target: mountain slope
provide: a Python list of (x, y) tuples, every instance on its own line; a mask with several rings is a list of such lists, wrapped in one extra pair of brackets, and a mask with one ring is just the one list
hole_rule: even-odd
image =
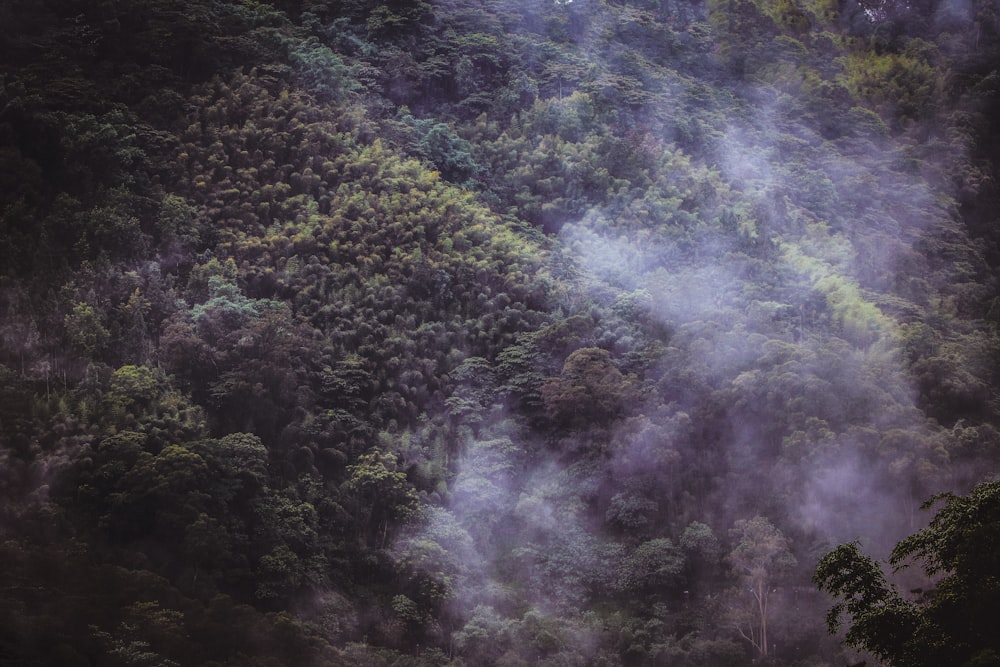
[(0, 83), (0, 453), (2, 457), (4, 590), (0, 655), (12, 664), (745, 664), (835, 664), (847, 658), (823, 629), (823, 602), (809, 582), (818, 558), (831, 544), (860, 537), (882, 551), (923, 524), (915, 509), (932, 492), (968, 489), (997, 468), (995, 100), (998, 15), (989, 2), (963, 8), (930, 4), (718, 1), (615, 4), (588, 0), (537, 5), (490, 3), (65, 2), (3, 8)]

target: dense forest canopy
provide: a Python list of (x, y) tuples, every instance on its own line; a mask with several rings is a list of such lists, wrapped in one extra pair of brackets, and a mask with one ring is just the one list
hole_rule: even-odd
[[(995, 611), (995, 564), (996, 520), (989, 519), (1000, 465), (1000, 69), (1000, 7), (995, 0), (541, 0), (537, 2), (310, 0), (44, 0), (0, 3), (0, 600), (0, 663), (20, 666), (429, 665), (794, 665), (995, 663), (989, 628), (955, 620)], [(934, 519), (920, 504), (939, 493), (953, 493)], [(963, 512), (976, 513), (974, 527), (955, 536)], [(841, 609), (858, 623), (837, 637)]]

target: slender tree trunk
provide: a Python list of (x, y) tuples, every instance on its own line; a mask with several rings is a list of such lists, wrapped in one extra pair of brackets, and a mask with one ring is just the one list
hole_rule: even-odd
[(769, 651), (767, 635), (767, 622), (768, 592), (766, 584), (761, 583), (752, 591), (757, 604), (757, 610), (759, 618), (759, 640), (754, 643), (760, 652), (762, 657), (766, 657)]
[(767, 633), (768, 592), (766, 586), (762, 586), (760, 609), (761, 617), (761, 646), (762, 656), (766, 657), (769, 652)]

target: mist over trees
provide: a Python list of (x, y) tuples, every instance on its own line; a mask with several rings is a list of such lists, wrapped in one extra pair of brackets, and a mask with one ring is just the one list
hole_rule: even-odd
[(0, 5), (0, 546), (0, 663), (14, 665), (435, 665), (686, 665), (994, 664), (1000, 652), (987, 621), (997, 611), (995, 489), (1000, 455), (999, 298), (1000, 7), (992, 0), (962, 2), (689, 0), (520, 2), (312, 0), (43, 0)]

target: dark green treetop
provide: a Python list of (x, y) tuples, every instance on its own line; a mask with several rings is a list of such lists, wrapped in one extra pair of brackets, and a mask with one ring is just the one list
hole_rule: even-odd
[(1000, 552), (997, 547), (1000, 536), (1000, 481), (982, 483), (966, 496), (939, 494), (924, 504), (925, 510), (940, 500), (945, 502), (927, 527), (897, 543), (888, 561), (896, 573), (918, 563), (928, 577), (934, 578), (933, 587), (910, 598), (903, 595), (888, 580), (877, 562), (862, 553), (857, 542), (838, 546), (820, 561), (813, 581), (839, 600), (828, 612), (827, 623), (831, 632), (838, 631), (845, 613), (850, 619), (845, 638), (847, 643), (870, 652), (891, 665), (901, 667), (947, 664), (973, 666), (1000, 664), (1000, 641), (994, 624), (1000, 604)]

